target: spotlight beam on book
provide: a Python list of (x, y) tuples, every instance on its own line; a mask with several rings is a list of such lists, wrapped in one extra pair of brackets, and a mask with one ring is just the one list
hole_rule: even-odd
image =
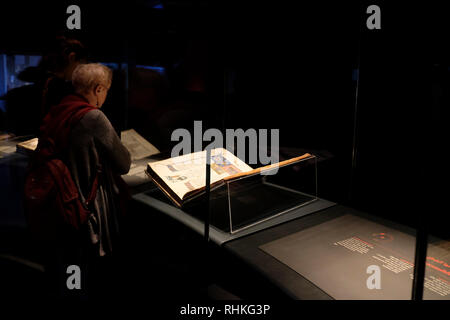
[[(205, 167), (206, 161), (206, 151), (202, 151), (150, 163), (147, 166), (147, 174), (151, 177), (154, 182), (175, 205), (181, 208), (185, 202), (189, 201), (205, 193), (206, 179)], [(301, 156), (255, 169), (252, 168), (229, 151), (223, 148), (211, 149), (211, 191), (216, 188), (232, 180), (237, 179), (256, 174), (260, 174), (297, 161), (311, 157), (311, 155), (307, 153)]]

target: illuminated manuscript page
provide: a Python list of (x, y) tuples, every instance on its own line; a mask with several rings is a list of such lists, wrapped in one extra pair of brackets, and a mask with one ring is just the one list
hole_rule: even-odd
[[(176, 157), (148, 164), (155, 173), (182, 199), (185, 194), (191, 191), (201, 188), (205, 186), (206, 162), (206, 150)], [(211, 184), (221, 180), (232, 175), (243, 172), (251, 171), (253, 169), (227, 150), (222, 148), (211, 149)]]

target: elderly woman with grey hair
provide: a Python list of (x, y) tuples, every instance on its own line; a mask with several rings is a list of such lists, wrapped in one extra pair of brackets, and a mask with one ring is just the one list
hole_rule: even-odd
[(101, 177), (95, 200), (93, 204), (94, 212), (88, 220), (88, 224), (92, 243), (96, 245), (100, 256), (112, 253), (114, 235), (118, 233), (118, 213), (119, 207), (116, 200), (118, 188), (116, 184), (118, 176), (129, 171), (131, 160), (129, 152), (121, 142), (110, 122), (100, 109), (105, 102), (112, 80), (112, 71), (104, 65), (92, 63), (79, 65), (72, 74), (72, 83), (76, 94), (67, 96), (62, 102), (83, 99), (91, 105), (98, 108), (87, 113), (73, 129), (70, 138), (70, 147), (68, 151), (68, 166), (82, 199), (86, 199), (94, 177), (97, 173), (97, 168), (101, 168)]
[[(82, 223), (80, 228), (67, 228), (62, 231), (63, 236), (58, 251), (58, 262), (53, 263), (53, 267), (61, 268), (61, 264), (74, 265), (80, 264), (83, 273), (83, 265), (90, 270), (91, 277), (104, 273), (98, 262), (104, 260), (103, 256), (111, 256), (119, 233), (119, 221), (123, 207), (120, 201), (124, 185), (119, 175), (125, 174), (129, 171), (131, 160), (130, 154), (119, 138), (109, 120), (100, 109), (105, 101), (112, 82), (112, 71), (104, 65), (94, 63), (77, 65), (72, 75), (72, 82), (75, 92), (63, 98), (59, 104), (51, 108), (41, 127), (41, 133), (50, 133), (55, 141), (64, 141), (58, 145), (63, 146), (61, 153), (75, 185), (81, 202), (85, 204), (87, 199), (92, 199), (89, 206), (89, 215)], [(72, 114), (78, 114), (76, 121), (72, 121)], [(59, 287), (64, 286), (59, 278)], [(56, 274), (61, 274), (61, 270), (55, 270)]]

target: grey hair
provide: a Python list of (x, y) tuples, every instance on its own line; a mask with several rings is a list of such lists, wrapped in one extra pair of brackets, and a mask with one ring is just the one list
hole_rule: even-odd
[(72, 83), (74, 87), (77, 92), (88, 92), (93, 89), (100, 84), (106, 86), (110, 86), (112, 79), (112, 70), (104, 65), (97, 63), (90, 63), (86, 64), (79, 64), (74, 70), (72, 76)]

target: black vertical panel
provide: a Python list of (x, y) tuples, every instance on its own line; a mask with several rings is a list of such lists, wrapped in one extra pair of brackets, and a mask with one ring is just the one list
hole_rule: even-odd
[(431, 88), (430, 93), (431, 97), (430, 106), (431, 115), (430, 138), (428, 149), (432, 155), (431, 160), (433, 164), (428, 171), (428, 183), (427, 187), (430, 191), (430, 207), (432, 207), (429, 217), (431, 221), (431, 231), (445, 238), (450, 237), (450, 216), (447, 208), (448, 204), (447, 201), (450, 190), (449, 184), (450, 172), (449, 164), (450, 162), (448, 148), (450, 141), (450, 132), (449, 128), (450, 116), (450, 46), (448, 41), (448, 37), (450, 33), (449, 5), (444, 2), (430, 4), (430, 8), (433, 14), (433, 18), (429, 23), (430, 28), (429, 41), (429, 47), (432, 65)]
[(354, 204), (367, 211), (409, 224), (414, 224), (418, 206), (426, 201), (425, 171), (432, 165), (430, 161), (431, 155), (427, 146), (430, 112), (429, 96), (430, 66), (426, 36), (429, 30), (424, 22), (428, 17), (427, 11), (421, 6), (413, 4), (405, 5), (381, 2), (381, 30), (370, 30), (363, 27), (361, 55), (357, 126), (355, 183), (353, 184)]

